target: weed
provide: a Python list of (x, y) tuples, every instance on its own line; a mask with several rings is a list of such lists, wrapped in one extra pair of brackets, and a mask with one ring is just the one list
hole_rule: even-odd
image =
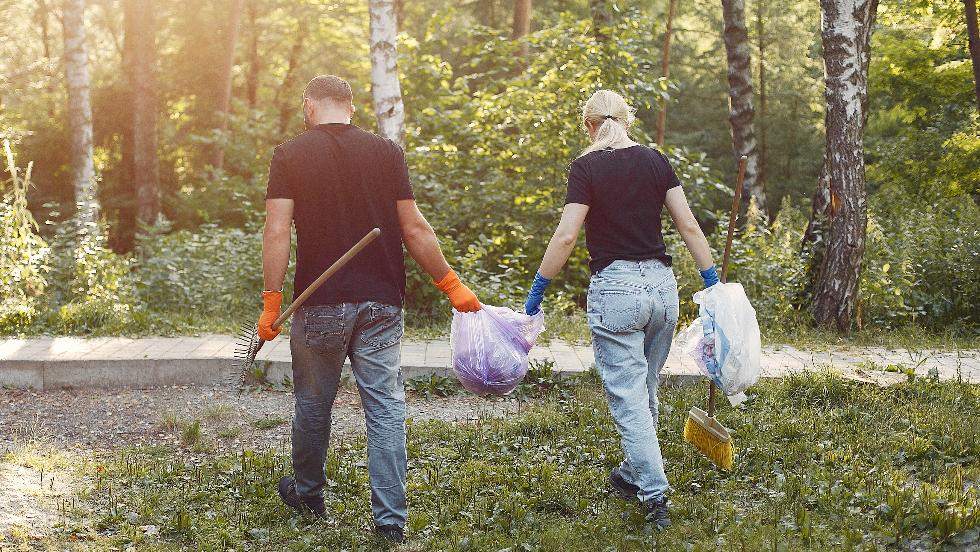
[(241, 428), (237, 427), (231, 427), (220, 430), (217, 434), (217, 437), (224, 440), (230, 440), (235, 439), (241, 436), (242, 432)]
[(224, 420), (233, 416), (236, 412), (235, 408), (227, 404), (216, 404), (207, 407), (205, 411), (204, 416), (207, 420), (214, 421)]
[(191, 446), (199, 443), (202, 438), (201, 424), (200, 420), (196, 420), (182, 425), (180, 435), (181, 443), (186, 446)]
[(280, 417), (272, 416), (268, 416), (263, 418), (254, 420), (251, 424), (258, 429), (266, 430), (282, 426), (288, 424), (289, 420)]
[(407, 389), (413, 392), (418, 396), (424, 398), (433, 397), (447, 397), (459, 393), (462, 388), (455, 378), (432, 373), (427, 377), (421, 377), (409, 379), (405, 385)]

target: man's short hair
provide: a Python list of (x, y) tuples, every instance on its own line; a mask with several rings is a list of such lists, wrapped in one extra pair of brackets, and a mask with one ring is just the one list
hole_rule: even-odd
[(304, 91), (304, 96), (316, 101), (330, 99), (338, 102), (349, 103), (353, 101), (353, 95), (351, 86), (345, 79), (332, 75), (321, 75), (312, 79), (306, 87)]

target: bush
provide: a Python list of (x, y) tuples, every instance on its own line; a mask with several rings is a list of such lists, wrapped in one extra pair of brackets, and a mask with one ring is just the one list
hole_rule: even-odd
[(0, 188), (0, 192), (4, 192), (0, 204), (0, 330), (7, 329), (15, 331), (30, 324), (36, 316), (38, 299), (43, 295), (47, 282), (45, 276), (48, 247), (44, 240), (37, 234), (38, 226), (27, 206), (27, 193), (30, 186), (32, 164), (28, 166), (21, 177), (9, 144), (5, 139), (4, 144), (8, 172), (11, 176), (9, 192)]

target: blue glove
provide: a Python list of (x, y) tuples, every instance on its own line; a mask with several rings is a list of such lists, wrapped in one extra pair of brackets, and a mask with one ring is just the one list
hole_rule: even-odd
[(705, 270), (699, 271), (704, 283), (704, 288), (706, 289), (718, 283), (719, 283), (719, 279), (716, 268), (713, 264), (712, 266)]
[(524, 310), (526, 314), (531, 315), (537, 314), (540, 310), (540, 306), (543, 300), (545, 290), (551, 282), (551, 280), (542, 276), (540, 273), (536, 273), (535, 277), (525, 303)]

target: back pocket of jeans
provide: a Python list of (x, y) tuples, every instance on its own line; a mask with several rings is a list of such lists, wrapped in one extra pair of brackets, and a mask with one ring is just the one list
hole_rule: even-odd
[(361, 338), (363, 342), (372, 347), (380, 349), (393, 345), (400, 340), (404, 332), (403, 314), (401, 308), (395, 306), (377, 303), (370, 306), (369, 322), (361, 330)]
[(614, 289), (602, 289), (599, 293), (599, 313), (602, 327), (613, 332), (624, 332), (638, 329), (639, 307), (639, 290), (622, 287), (618, 287)]
[(303, 310), (304, 316), (305, 344), (310, 348), (321, 353), (330, 353), (343, 346), (344, 336), (344, 304), (308, 307)]

